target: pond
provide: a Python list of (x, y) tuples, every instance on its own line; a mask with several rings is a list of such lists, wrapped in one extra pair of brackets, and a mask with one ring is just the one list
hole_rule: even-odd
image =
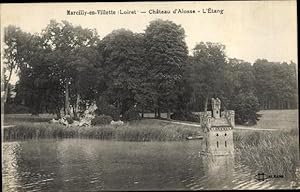
[(259, 181), (256, 176), (258, 170), (252, 169), (245, 163), (243, 163), (242, 158), (237, 158), (233, 150), (233, 155), (219, 156), (211, 156), (200, 153), (204, 143), (200, 140), (177, 142), (130, 142), (77, 139), (69, 139), (51, 140), (44, 139), (38, 140), (11, 142), (4, 142), (2, 147), (3, 153), (3, 186), (5, 191), (88, 191), (111, 190), (180, 190), (215, 189), (258, 189), (291, 188), (292, 179), (282, 178), (270, 179)]

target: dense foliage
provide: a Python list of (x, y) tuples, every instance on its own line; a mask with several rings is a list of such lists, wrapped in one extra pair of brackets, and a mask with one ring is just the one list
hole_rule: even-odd
[[(260, 109), (286, 109), (297, 108), (297, 97), (296, 64), (292, 62), (288, 63), (284, 62), (280, 63), (259, 59), (252, 64), (238, 59), (233, 59), (226, 56), (225, 46), (219, 43), (201, 42), (195, 46), (190, 57), (185, 41), (185, 31), (181, 26), (167, 20), (158, 19), (150, 22), (144, 33), (136, 33), (123, 29), (115, 30), (101, 39), (95, 30), (74, 26), (67, 21), (57, 22), (52, 20), (40, 34), (32, 34), (24, 32), (19, 28), (14, 26), (7, 26), (4, 31), (4, 85), (5, 91), (4, 100), (6, 104), (22, 105), (30, 108), (32, 115), (44, 112), (56, 114), (59, 118), (62, 113), (78, 118), (78, 113), (96, 101), (98, 107), (97, 114), (110, 116), (115, 120), (123, 119), (127, 120), (140, 119), (145, 111), (155, 113), (155, 118), (160, 118), (162, 112), (166, 112), (168, 117), (181, 120), (197, 121), (198, 119), (190, 112), (210, 110), (210, 97), (219, 97), (222, 101), (222, 108), (235, 110), (238, 123), (255, 123), (257, 119), (256, 112)], [(14, 87), (9, 84), (13, 71), (18, 71), (19, 80)], [(13, 99), (11, 95), (12, 90), (17, 93)]]
[(161, 108), (168, 112), (168, 119), (170, 116), (170, 110), (173, 109), (178, 97), (180, 90), (180, 84), (183, 79), (183, 69), (187, 63), (188, 53), (187, 47), (184, 39), (185, 35), (184, 29), (180, 26), (170, 21), (158, 20), (152, 21), (145, 31), (145, 35), (144, 39), (145, 45), (145, 53), (146, 63), (148, 64), (147, 71), (148, 69), (147, 79), (146, 79), (149, 84), (152, 103), (158, 118), (160, 116)]
[(112, 120), (113, 120), (111, 116), (105, 115), (99, 115), (101, 116), (96, 116), (93, 120), (92, 118), (91, 124), (94, 125), (105, 125), (110, 124)]
[(113, 105), (108, 103), (106, 99), (104, 97), (100, 96), (97, 100), (96, 104), (97, 104), (96, 114), (101, 115), (107, 115), (112, 117), (114, 121), (120, 120), (120, 113), (118, 109)]
[(257, 112), (259, 111), (259, 103), (257, 97), (253, 96), (255, 95), (251, 93), (249, 94), (245, 93), (241, 93), (234, 97), (234, 99), (231, 104), (231, 109), (235, 110), (236, 115), (235, 118), (237, 123), (242, 124), (252, 125), (256, 123), (256, 120), (258, 120), (258, 117), (256, 113)]
[(135, 109), (137, 108), (132, 108), (128, 110), (127, 110), (122, 117), (123, 120), (129, 121), (136, 120), (140, 120), (141, 118), (140, 114), (138, 113), (140, 112)]

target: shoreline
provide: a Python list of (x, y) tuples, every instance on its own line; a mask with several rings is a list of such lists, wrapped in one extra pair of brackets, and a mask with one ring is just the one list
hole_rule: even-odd
[(47, 122), (10, 122), (8, 123), (16, 125), (12, 127), (3, 127), (3, 141), (5, 141), (35, 139), (52, 138), (75, 138), (94, 139), (105, 140), (128, 141), (183, 141), (189, 136), (195, 136), (201, 134), (201, 130), (197, 128), (188, 125), (176, 124), (167, 121), (163, 121), (155, 119), (145, 119), (136, 121), (127, 122), (123, 125), (118, 126), (116, 125), (106, 125), (86, 127), (70, 126), (69, 127), (58, 124), (51, 124)]
[[(42, 114), (39, 116), (32, 116), (28, 114), (7, 114), (2, 116), (4, 121), (1, 127), (3, 131), (2, 141), (13, 141), (32, 139), (55, 138), (73, 138), (94, 139), (103, 140), (148, 142), (149, 141), (185, 141), (188, 136), (194, 136), (203, 135), (203, 132), (196, 122), (181, 121), (149, 118), (147, 117), (141, 120), (126, 122), (122, 125), (105, 125), (86, 127), (68, 127), (58, 124), (53, 124), (47, 123), (54, 117), (49, 114)], [(286, 111), (279, 113), (276, 111), (265, 111), (263, 118), (259, 121), (257, 125), (249, 126), (236, 125), (236, 127), (232, 130), (237, 133), (246, 132), (268, 132), (276, 134), (282, 132), (295, 132), (294, 134), (298, 133), (292, 120), (294, 120), (295, 112), (291, 111), (286, 115)], [(273, 118), (275, 114), (277, 118), (275, 122)], [(16, 125), (13, 127), (4, 127), (9, 125)]]

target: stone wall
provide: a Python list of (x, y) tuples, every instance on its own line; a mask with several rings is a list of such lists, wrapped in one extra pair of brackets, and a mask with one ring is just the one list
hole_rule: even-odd
[(207, 154), (216, 155), (228, 155), (233, 154), (234, 149), (233, 142), (233, 132), (231, 128), (229, 127), (224, 127), (224, 129), (221, 128), (215, 129), (205, 133), (203, 146), (203, 150), (202, 151)]

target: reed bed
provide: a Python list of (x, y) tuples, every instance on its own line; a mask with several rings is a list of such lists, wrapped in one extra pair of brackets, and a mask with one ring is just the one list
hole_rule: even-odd
[(16, 127), (12, 127), (4, 128), (3, 133), (3, 138), (5, 141), (16, 140), (36, 139), (51, 138), (85, 138), (96, 139), (111, 140), (134, 141), (177, 141), (184, 140), (188, 136), (199, 134), (199, 129), (192, 127), (180, 125), (176, 125), (166, 122), (162, 122), (158, 120), (152, 119), (147, 119), (138, 121), (128, 122), (121, 126), (109, 125), (95, 126), (87, 127), (83, 127), (71, 126), (69, 127), (58, 124), (51, 124), (46, 121), (42, 122), (39, 118), (36, 122), (29, 117), (30, 121), (18, 121), (11, 121)]
[(286, 178), (295, 178), (295, 172), (299, 158), (299, 139), (298, 141), (299, 131), (297, 130), (293, 129), (290, 131), (286, 131), (270, 132), (266, 131), (260, 132), (247, 131), (237, 132), (234, 133), (235, 151), (235, 156), (239, 159), (244, 162), (255, 170), (262, 172), (269, 175), (282, 175)]

